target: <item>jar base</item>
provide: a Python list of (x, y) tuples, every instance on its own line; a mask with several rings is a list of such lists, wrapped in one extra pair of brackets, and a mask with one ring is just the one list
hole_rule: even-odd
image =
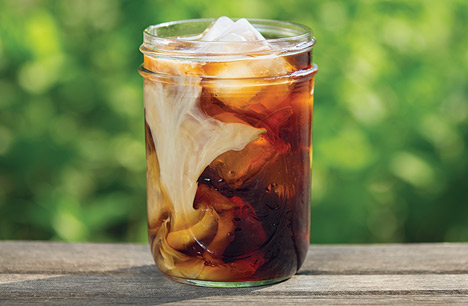
[(289, 279), (290, 277), (277, 278), (273, 279), (255, 281), (233, 282), (209, 281), (205, 280), (187, 279), (171, 276), (168, 277), (177, 282), (196, 286), (205, 287), (229, 288), (253, 287), (260, 286), (269, 285), (277, 283), (282, 282)]

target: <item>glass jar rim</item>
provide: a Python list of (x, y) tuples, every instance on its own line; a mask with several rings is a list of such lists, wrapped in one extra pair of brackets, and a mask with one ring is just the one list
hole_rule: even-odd
[[(268, 38), (264, 41), (258, 41), (268, 43), (271, 48), (270, 50), (227, 52), (218, 51), (209, 53), (201, 51), (205, 49), (209, 45), (224, 45), (228, 43), (232, 45), (241, 47), (246, 44), (255, 44), (255, 41), (236, 41), (230, 42), (222, 41), (205, 41), (197, 40), (202, 34), (204, 29), (213, 22), (216, 18), (207, 18), (203, 19), (193, 19), (174, 21), (162, 23), (150, 26), (144, 30), (143, 37), (144, 41), (139, 50), (146, 55), (153, 56), (173, 58), (183, 58), (193, 60), (224, 60), (235, 57), (244, 56), (286, 55), (299, 53), (307, 51), (313, 48), (315, 44), (315, 39), (312, 30), (307, 26), (301, 24), (290, 22), (267, 19), (246, 19), (262, 34), (269, 33), (283, 36), (276, 38)], [(181, 37), (177, 35), (166, 37), (157, 33), (185, 24), (191, 26), (198, 24), (206, 25), (201, 32), (194, 33), (190, 36)], [(231, 20), (237, 21), (239, 18)]]

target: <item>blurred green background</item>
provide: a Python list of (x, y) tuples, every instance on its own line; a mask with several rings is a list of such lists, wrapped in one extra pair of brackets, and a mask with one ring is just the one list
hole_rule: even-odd
[(178, 0), (174, 1), (86, 0), (64, 1), (0, 0), (0, 239), (36, 239), (74, 241), (131, 241), (146, 242), (145, 163), (142, 80), (136, 69), (143, 60), (138, 48), (142, 41), (142, 31), (148, 25), (171, 20), (218, 16), (267, 18), (299, 22), (311, 26), (317, 38), (314, 59), (320, 70), (316, 79), (314, 125), (314, 151), (311, 243), (330, 243), (468, 241), (468, 34), (468, 1), (346, 1), (266, 0), (206, 1)]

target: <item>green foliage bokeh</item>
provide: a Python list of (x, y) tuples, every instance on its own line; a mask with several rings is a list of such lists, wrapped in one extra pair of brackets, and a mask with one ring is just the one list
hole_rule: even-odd
[(468, 1), (338, 1), (272, 0), (202, 1), (182, 0), (170, 1), (90, 0), (68, 1), (1, 0), (0, 5), (0, 239), (45, 239), (73, 241), (146, 241), (145, 149), (144, 144), (142, 80), (136, 69), (143, 60), (138, 48), (142, 41), (142, 31), (147, 25), (174, 20), (221, 16), (277, 19), (302, 23), (311, 27), (318, 40), (313, 57), (320, 69), (315, 82), (314, 145), (311, 241), (315, 243), (417, 242), (434, 241), (468, 241), (468, 35)]

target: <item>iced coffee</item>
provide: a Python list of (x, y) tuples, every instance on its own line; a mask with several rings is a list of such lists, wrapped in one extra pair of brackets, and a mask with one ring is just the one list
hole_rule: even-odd
[(148, 230), (151, 249), (157, 266), (164, 274), (177, 281), (208, 286), (249, 286), (273, 283), (289, 278), (297, 271), (304, 260), (309, 243), (309, 222), (312, 151), (312, 118), (314, 75), (317, 70), (312, 61), (312, 48), (315, 42), (308, 28), (297, 24), (267, 20), (231, 20), (225, 16), (214, 20), (191, 20), (162, 24), (146, 29), (141, 50), (144, 55), (144, 63), (139, 69), (144, 78)]

